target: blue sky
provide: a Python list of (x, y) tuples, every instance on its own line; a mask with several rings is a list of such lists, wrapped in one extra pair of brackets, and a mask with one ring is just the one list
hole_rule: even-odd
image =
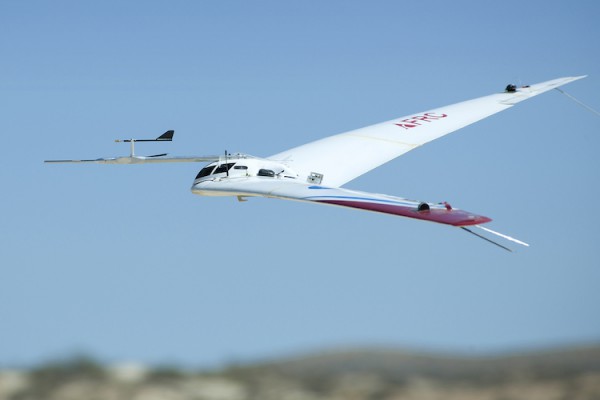
[(600, 183), (600, 119), (554, 90), (416, 150), (346, 185), (350, 188), (451, 204), (495, 219), (489, 227), (530, 242), (532, 246), (512, 255), (453, 228), (377, 214), (265, 199), (238, 203), (235, 199), (197, 197), (188, 190), (201, 164), (129, 166), (44, 165), (41, 160), (126, 155), (129, 149), (114, 138), (155, 137), (170, 128), (176, 131), (174, 143), (139, 144), (139, 154), (203, 155), (230, 151), (265, 156), (329, 135), (502, 90), (509, 83), (534, 83), (558, 77), (588, 74), (588, 78), (566, 86), (565, 91), (600, 109), (599, 3), (591, 1), (419, 2), (143, 1), (119, 2), (41, 1), (0, 3), (1, 37), (0, 82), (3, 131), (0, 267), (0, 366), (26, 365), (83, 351), (108, 361), (170, 362), (200, 366), (334, 347), (368, 345), (483, 353), (600, 341), (600, 251), (598, 247), (600, 216), (594, 210)]

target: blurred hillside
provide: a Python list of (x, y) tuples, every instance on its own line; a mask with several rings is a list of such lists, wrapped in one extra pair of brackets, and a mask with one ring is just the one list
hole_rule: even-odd
[(131, 364), (104, 366), (90, 359), (80, 358), (46, 364), (27, 370), (0, 370), (0, 400), (130, 400), (193, 400), (312, 400), (341, 399), (362, 400), (429, 399), (549, 400), (556, 399), (585, 400), (600, 399), (600, 345), (497, 357), (460, 357), (447, 355), (415, 353), (381, 349), (324, 352), (261, 363), (233, 366), (217, 371), (193, 371), (164, 367), (148, 368)]

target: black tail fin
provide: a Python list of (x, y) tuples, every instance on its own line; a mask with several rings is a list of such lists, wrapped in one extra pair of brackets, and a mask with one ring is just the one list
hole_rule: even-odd
[(172, 141), (173, 136), (174, 134), (174, 130), (169, 130), (167, 131), (156, 139), (158, 141)]
[(133, 139), (115, 140), (115, 142), (145, 142), (166, 141), (172, 141), (174, 134), (174, 130), (168, 130), (157, 138), (155, 139)]

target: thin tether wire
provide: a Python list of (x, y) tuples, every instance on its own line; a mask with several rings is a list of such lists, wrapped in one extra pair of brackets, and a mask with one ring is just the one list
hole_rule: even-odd
[(585, 108), (589, 111), (599, 116), (600, 116), (600, 112), (589, 106), (581, 101), (577, 99), (573, 96), (558, 88), (554, 88), (556, 90), (563, 94), (578, 104)]

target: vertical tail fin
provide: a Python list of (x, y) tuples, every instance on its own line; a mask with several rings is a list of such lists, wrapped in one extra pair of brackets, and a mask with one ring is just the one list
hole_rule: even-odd
[(174, 130), (169, 130), (167, 131), (156, 139), (158, 141), (172, 141), (173, 136), (174, 134)]

